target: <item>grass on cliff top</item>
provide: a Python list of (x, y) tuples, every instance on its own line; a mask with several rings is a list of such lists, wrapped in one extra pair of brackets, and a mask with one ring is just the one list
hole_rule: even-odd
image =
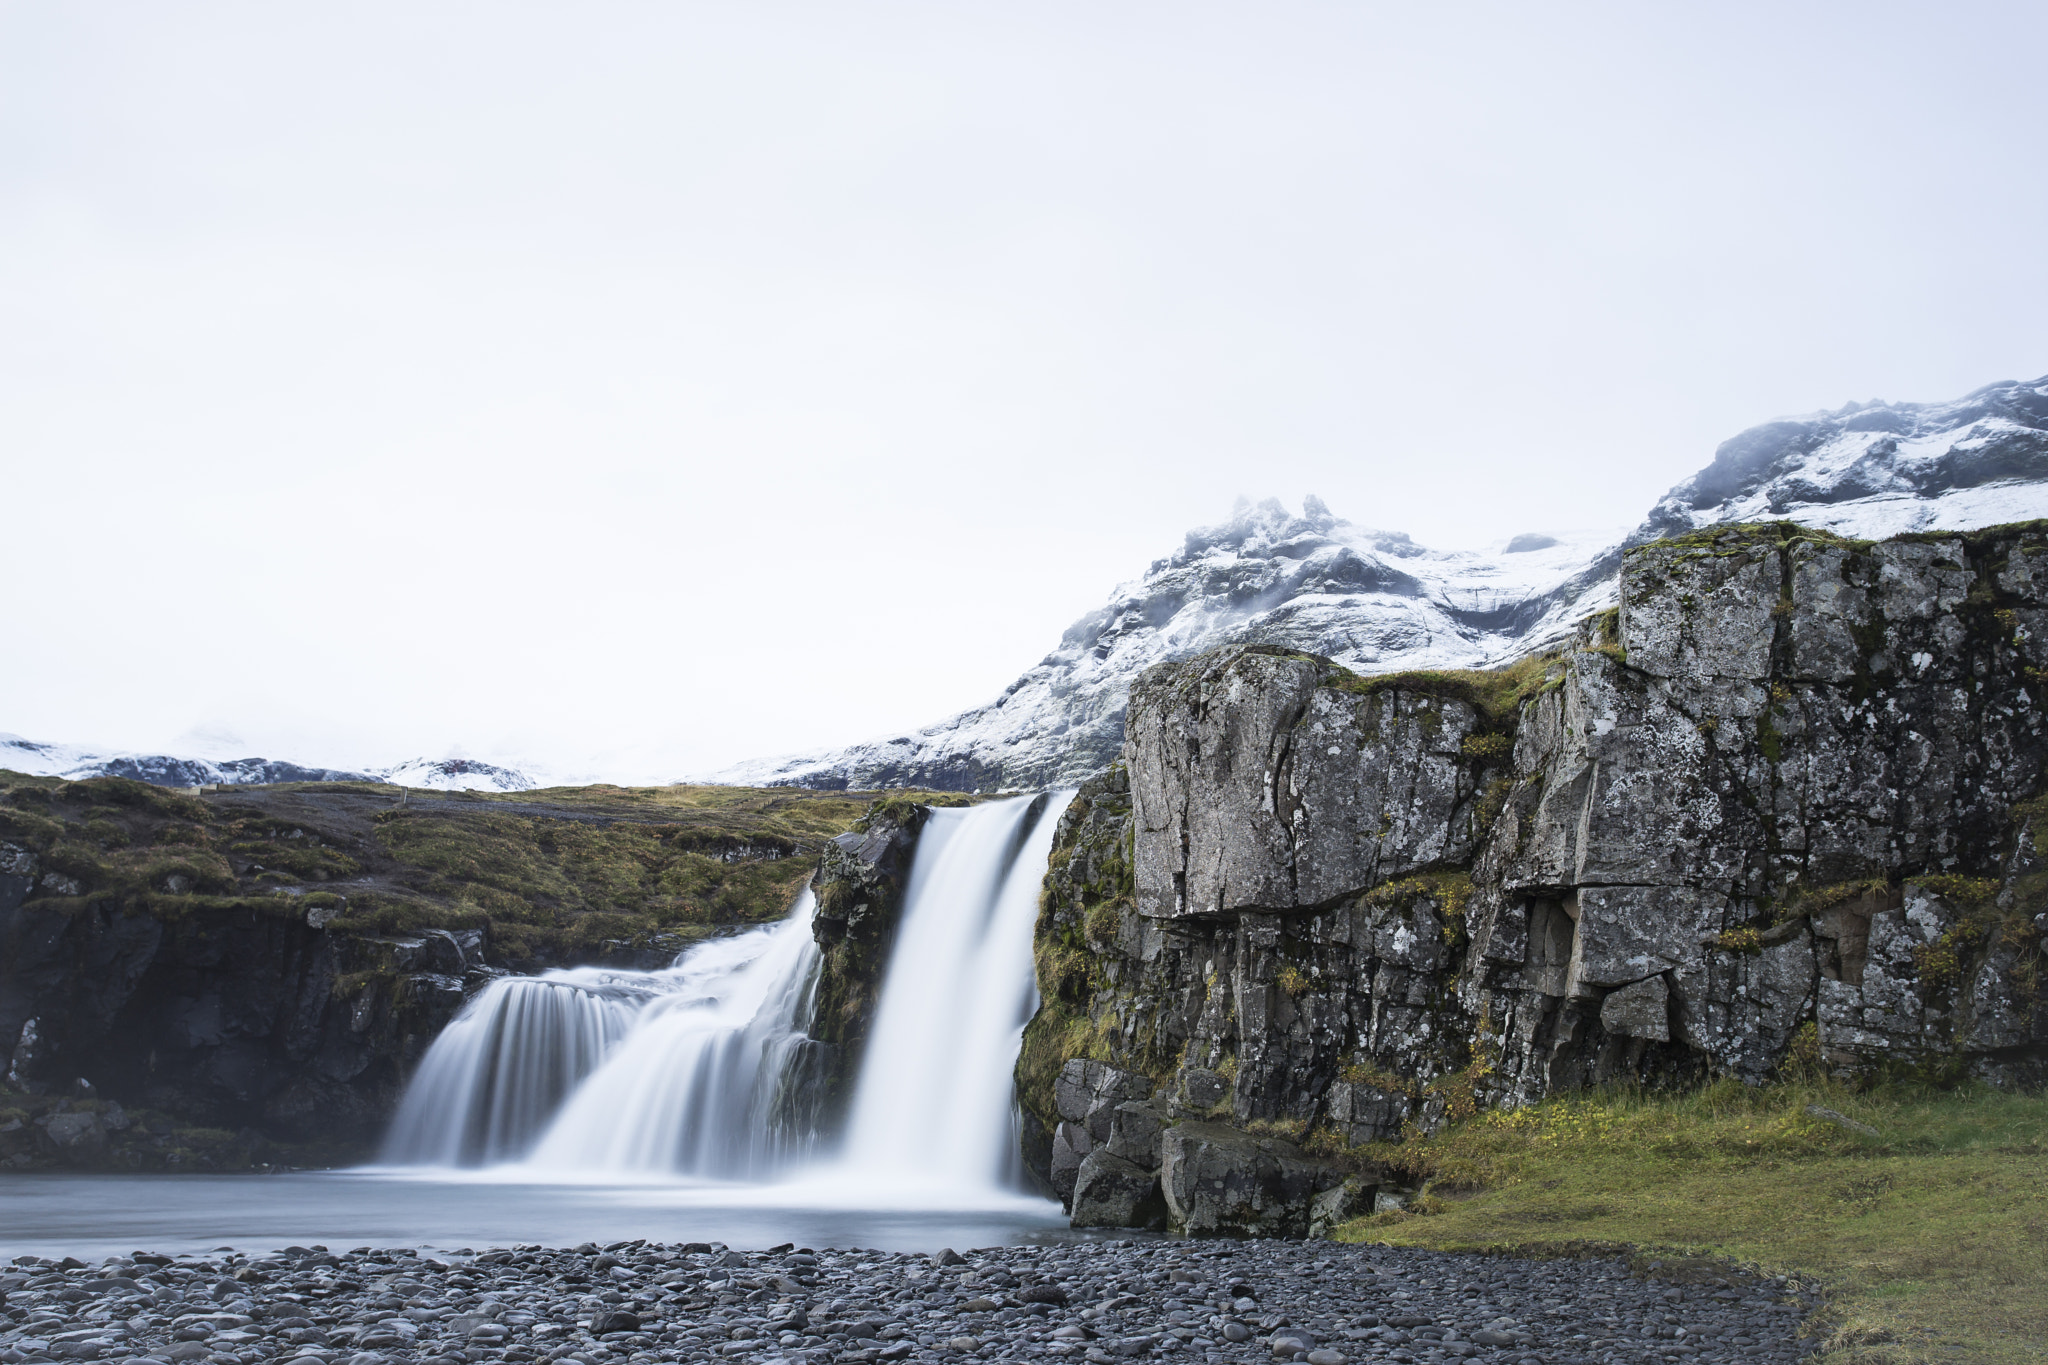
[(1522, 704), (1561, 676), (1563, 665), (1560, 651), (1551, 650), (1529, 656), (1494, 670), (1417, 670), (1365, 676), (1345, 672), (1326, 685), (1338, 690), (1365, 696), (1395, 690), (1464, 701), (1479, 712), (1483, 724), (1495, 728), (1510, 725), (1517, 717)]
[[(1368, 1150), (1429, 1180), (1419, 1212), (1378, 1215), (1348, 1224), (1339, 1238), (1449, 1249), (1563, 1249), (1571, 1243), (1627, 1243), (1649, 1250), (1732, 1258), (1766, 1271), (1819, 1279), (1829, 1289), (1828, 1361), (1866, 1365), (1969, 1361), (1995, 1365), (2048, 1358), (2048, 1097), (2011, 1095), (1980, 1087), (1949, 1093), (1899, 1085), (1855, 1093), (1833, 1084), (1785, 1084), (1753, 1090), (1728, 1081), (1684, 1097), (1616, 1091), (1479, 1116), (1416, 1143)], [(1815, 1104), (1879, 1131), (1870, 1138), (1807, 1112)]]
[(171, 921), (229, 912), (295, 918), (316, 905), (342, 909), (329, 926), (337, 932), (376, 933), (491, 926), (496, 953), (517, 960), (587, 954), (613, 942), (671, 947), (726, 925), (760, 923), (783, 915), (798, 894), (824, 841), (854, 825), (870, 806), (872, 794), (701, 786), (630, 788), (605, 785), (511, 793), (447, 793), (363, 783), (305, 783), (226, 788), (197, 795), (119, 778), (41, 779), (0, 771), (0, 840), (28, 848), (40, 868), (76, 885), (38, 888), (37, 904), (72, 912), (98, 903)]

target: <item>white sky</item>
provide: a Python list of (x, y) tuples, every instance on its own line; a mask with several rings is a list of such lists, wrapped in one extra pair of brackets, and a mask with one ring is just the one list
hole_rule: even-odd
[(0, 0), (0, 545), (7, 562), (0, 728), (40, 739), (356, 765), (454, 753), (643, 780), (904, 728), (988, 699), (1121, 581), (1248, 496), (1320, 494), (1339, 515), (1456, 549), (1539, 529), (1629, 524), (1743, 426), (1853, 399), (1937, 399), (2048, 370), (2046, 9), (2036, 4), (1758, 4), (970, 3), (109, 3)]

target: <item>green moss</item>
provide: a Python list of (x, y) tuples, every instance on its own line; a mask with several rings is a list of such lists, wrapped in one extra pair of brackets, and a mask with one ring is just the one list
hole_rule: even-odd
[(1888, 878), (1880, 875), (1842, 881), (1806, 890), (1798, 890), (1784, 903), (1782, 919), (1802, 914), (1820, 914), (1852, 899), (1886, 893), (1891, 889)]
[(930, 809), (967, 807), (985, 798), (970, 794), (906, 789), (885, 794), (873, 801), (855, 827), (864, 832), (879, 823), (891, 823), (912, 832), (920, 828)]
[(1976, 906), (1989, 901), (1997, 895), (1999, 885), (1996, 880), (1944, 874), (1912, 876), (1907, 882), (1962, 907)]
[(1751, 927), (1740, 927), (1722, 932), (1716, 940), (1716, 947), (1722, 950), (1752, 956), (1760, 955), (1764, 947), (1761, 931)]
[(703, 831), (677, 825), (618, 821), (605, 824), (484, 811), (456, 815), (400, 809), (380, 814), (375, 825), (378, 841), (394, 861), (426, 874), (419, 888), (436, 898), (479, 905), (524, 919), (543, 911), (564, 923), (580, 914), (611, 913), (644, 917), (646, 924), (762, 923), (785, 915), (811, 871), (809, 859), (787, 855), (798, 846), (787, 837), (771, 836), (755, 845), (760, 851), (784, 856), (735, 860), (698, 850), (718, 844)]
[(62, 823), (36, 811), (16, 806), (0, 807), (0, 840), (26, 847), (37, 852), (45, 851), (63, 836), (64, 830)]
[(1053, 1093), (1059, 1071), (1066, 1061), (1076, 1058), (1114, 1062), (1113, 1039), (1086, 1016), (1049, 1000), (1025, 1027), (1014, 1075), (1019, 1104), (1049, 1128), (1059, 1121)]
[(1381, 1068), (1369, 1057), (1362, 1057), (1342, 1067), (1337, 1078), (1344, 1083), (1356, 1086), (1368, 1086), (1390, 1094), (1420, 1095), (1422, 1088), (1419, 1081), (1398, 1076)]
[(1480, 733), (1467, 736), (1461, 743), (1461, 752), (1467, 758), (1483, 764), (1505, 761), (1513, 752), (1513, 739), (1507, 735), (1496, 733)]
[(115, 777), (97, 777), (77, 782), (65, 783), (53, 792), (53, 798), (67, 804), (82, 806), (110, 806), (144, 812), (159, 816), (189, 820), (206, 819), (206, 809), (202, 801), (186, 793), (130, 779)]
[(1624, 553), (1631, 558), (1654, 552), (1664, 557), (1677, 550), (1678, 558), (1723, 557), (1746, 554), (1759, 549), (1783, 549), (1801, 543), (1862, 549), (1868, 549), (1874, 542), (1854, 539), (1787, 520), (1766, 522), (1719, 524), (1631, 548)]
[(1554, 676), (1562, 676), (1562, 655), (1554, 651), (1530, 656), (1502, 668), (1491, 670), (1418, 670), (1361, 677), (1342, 669), (1327, 685), (1335, 690), (1365, 696), (1394, 691), (1464, 701), (1478, 713), (1483, 727), (1496, 730), (1512, 728), (1521, 704), (1537, 693)]
[(1378, 906), (1405, 908), (1417, 899), (1428, 898), (1438, 914), (1448, 921), (1462, 921), (1467, 913), (1473, 886), (1469, 871), (1463, 869), (1417, 874), (1380, 884), (1365, 896), (1367, 903)]
[(1111, 900), (1094, 904), (1087, 910), (1085, 920), (1087, 941), (1092, 945), (1100, 949), (1113, 948), (1117, 941), (1121, 915), (1121, 907), (1118, 901)]

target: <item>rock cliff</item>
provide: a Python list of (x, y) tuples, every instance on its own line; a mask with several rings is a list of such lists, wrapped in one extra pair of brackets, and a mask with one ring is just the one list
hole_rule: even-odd
[(1495, 672), (1357, 676), (1320, 656), (1243, 645), (1152, 668), (1133, 689), (1124, 764), (1089, 782), (1062, 819), (1037, 933), (1041, 998), (1018, 1068), (1022, 1103), (1053, 1135), (1036, 1160), (1081, 1221), (1166, 1220), (1191, 1231), (1299, 1231), (1394, 1194), (1361, 1149), (1475, 1111), (1618, 1078), (1663, 1085), (1721, 1073), (1759, 1082), (1789, 1062), (2037, 1085), (2048, 1077), (2048, 1004), (2038, 974), (2048, 920), (2048, 863), (2039, 844), (2048, 648), (2048, 525), (1869, 542), (1782, 523), (1711, 528), (1626, 553), (1616, 608), (1587, 619), (1569, 645)]

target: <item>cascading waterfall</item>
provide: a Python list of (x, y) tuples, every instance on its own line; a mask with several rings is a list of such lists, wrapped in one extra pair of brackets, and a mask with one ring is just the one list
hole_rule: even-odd
[[(386, 1145), (385, 1161), (410, 1166), (504, 1166), (544, 1176), (685, 1176), (754, 1181), (787, 1170), (814, 1145), (826, 1050), (808, 1038), (821, 959), (812, 934), (814, 903), (807, 889), (787, 919), (771, 927), (696, 945), (663, 972), (579, 968), (493, 982), (436, 1039), (408, 1090)], [(866, 1197), (913, 1188), (942, 1199), (973, 1203), (1020, 1186), (1012, 1074), (1024, 1025), (1036, 1004), (1031, 931), (1054, 831), (1070, 791), (932, 811), (921, 834), (841, 1152), (828, 1183), (836, 1194)]]
[(488, 1166), (521, 1157), (574, 1087), (596, 1068), (627, 1030), (648, 990), (633, 978), (652, 975), (581, 968), (493, 981), (461, 1011), (430, 1047), (403, 1098), (384, 1146), (383, 1160), (400, 1165)]
[(689, 1174), (725, 1178), (761, 1175), (806, 1146), (810, 1126), (802, 1107), (816, 1046), (805, 1035), (820, 957), (811, 932), (813, 900), (806, 889), (789, 916), (773, 926), (695, 946), (662, 972), (577, 968), (494, 982), (469, 1003), (431, 1047), (405, 1095), (382, 1157), (400, 1165), (483, 1166), (522, 1160), (585, 1172)]
[(1012, 1076), (1022, 1032), (1036, 1003), (1031, 933), (1054, 832), (1071, 791), (931, 813), (922, 833), (850, 1116), (845, 1158), (848, 1166), (892, 1181), (971, 1192), (1017, 1185), (1018, 1163)]
[(574, 1093), (531, 1155), (530, 1165), (567, 1170), (652, 1174), (679, 1172), (731, 1180), (771, 1174), (810, 1146), (805, 1097), (816, 1093), (806, 1062), (818, 1047), (807, 1038), (820, 955), (812, 934), (813, 902), (807, 889), (796, 911), (772, 929), (702, 945), (672, 969), (673, 991), (650, 1000), (619, 1047)]

